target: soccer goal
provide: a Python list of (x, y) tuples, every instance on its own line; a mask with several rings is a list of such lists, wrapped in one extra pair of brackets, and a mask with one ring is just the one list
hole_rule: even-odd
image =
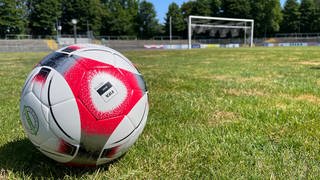
[(193, 46), (193, 43), (198, 44), (218, 44), (227, 46), (228, 45), (233, 45), (237, 44), (239, 46), (243, 45), (253, 47), (254, 22), (254, 20), (250, 19), (225, 18), (219, 17), (194, 16), (193, 16), (189, 16), (188, 31), (188, 46), (190, 50)]

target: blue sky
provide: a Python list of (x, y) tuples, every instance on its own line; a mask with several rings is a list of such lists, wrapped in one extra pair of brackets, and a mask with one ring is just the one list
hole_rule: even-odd
[(164, 19), (166, 14), (167, 13), (169, 4), (171, 4), (173, 2), (177, 3), (180, 6), (182, 3), (188, 1), (186, 0), (147, 0), (152, 3), (155, 7), (157, 13), (157, 17), (160, 23), (164, 23)]
[[(157, 17), (160, 23), (164, 23), (164, 18), (168, 9), (169, 4), (173, 3), (171, 2), (175, 2), (179, 5), (180, 5), (184, 2), (189, 1), (187, 0), (148, 0), (148, 1), (153, 3), (155, 7), (157, 13)], [(284, 0), (280, 0), (281, 4), (282, 4), (286, 1)]]

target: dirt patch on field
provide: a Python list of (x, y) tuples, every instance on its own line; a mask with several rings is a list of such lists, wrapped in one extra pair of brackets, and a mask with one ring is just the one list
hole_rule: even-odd
[(320, 97), (314, 96), (316, 95), (308, 94), (303, 94), (298, 96), (294, 96), (287, 94), (280, 94), (281, 97), (292, 100), (297, 101), (303, 101), (311, 103), (318, 104), (320, 103)]
[(280, 103), (278, 103), (274, 106), (278, 109), (286, 110), (288, 106), (286, 104), (282, 103), (278, 102)]
[(200, 63), (205, 64), (212, 64), (212, 61), (203, 61)]
[(319, 104), (320, 102), (320, 98), (316, 96), (309, 94), (303, 94), (305, 95), (301, 95), (295, 98), (297, 100), (302, 101), (306, 101), (312, 103)]
[(0, 172), (0, 180), (7, 180), (8, 178), (7, 171), (3, 169), (1, 169)]
[(239, 77), (235, 80), (239, 82), (262, 82), (266, 81), (266, 78), (258, 77)]
[(240, 83), (253, 82), (257, 83), (262, 82), (268, 81), (266, 80), (268, 79), (261, 77), (248, 77), (234, 76), (218, 75), (212, 75), (214, 76), (209, 76), (205, 78), (216, 80), (225, 81), (232, 81)]
[(174, 83), (180, 83), (184, 82), (184, 80), (179, 78), (172, 78), (168, 79), (169, 82)]
[(217, 75), (215, 76), (209, 76), (208, 78), (216, 80), (225, 81), (232, 80), (232, 77), (231, 76), (221, 75)]
[(234, 122), (238, 120), (239, 118), (234, 112), (220, 111), (216, 111), (212, 114), (212, 118), (210, 118), (208, 123), (210, 124), (208, 125), (212, 125), (212, 126), (221, 124)]
[[(286, 59), (285, 57), (286, 61), (290, 62), (294, 62), (299, 60), (301, 58), (297, 57), (286, 57)], [(277, 56), (276, 58), (278, 58)]]
[(300, 62), (297, 64), (305, 65), (318, 66), (320, 66), (320, 62), (317, 62), (313, 61), (315, 62), (309, 61), (302, 61), (304, 62)]
[(158, 68), (161, 67), (157, 64), (151, 64), (145, 65), (139, 64), (135, 64), (133, 65), (137, 68)]
[(159, 51), (158, 51), (159, 53), (154, 54), (156, 53), (151, 53), (151, 52), (150, 50), (150, 54), (139, 55), (139, 58), (154, 59), (158, 58), (156, 57), (162, 58), (166, 58), (170, 56), (170, 54)]
[(256, 89), (224, 89), (224, 93), (229, 95), (240, 96), (264, 96), (267, 94), (263, 92)]

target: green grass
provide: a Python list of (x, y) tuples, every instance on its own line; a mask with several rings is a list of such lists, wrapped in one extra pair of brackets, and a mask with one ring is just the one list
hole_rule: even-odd
[(136, 64), (144, 76), (149, 89), (150, 109), (147, 126), (135, 145), (120, 159), (110, 164), (94, 168), (78, 168), (66, 167), (47, 158), (35, 149), (25, 136), (19, 119), (19, 100), (20, 92), (27, 74), (46, 53), (0, 53), (0, 179), (30, 178), (101, 179), (152, 179), (203, 178), (210, 179), (214, 178), (225, 179), (234, 178), (246, 179), (250, 178), (269, 179), (305, 178), (318, 179), (320, 175), (320, 51), (318, 47), (298, 48), (215, 49), (184, 51), (139, 51), (125, 52), (126, 56)]

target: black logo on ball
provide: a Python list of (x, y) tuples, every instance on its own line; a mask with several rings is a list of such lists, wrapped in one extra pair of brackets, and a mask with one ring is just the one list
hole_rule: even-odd
[(115, 88), (110, 82), (107, 82), (95, 88), (98, 94), (102, 97), (105, 102), (108, 102), (111, 98), (117, 94), (117, 92)]

